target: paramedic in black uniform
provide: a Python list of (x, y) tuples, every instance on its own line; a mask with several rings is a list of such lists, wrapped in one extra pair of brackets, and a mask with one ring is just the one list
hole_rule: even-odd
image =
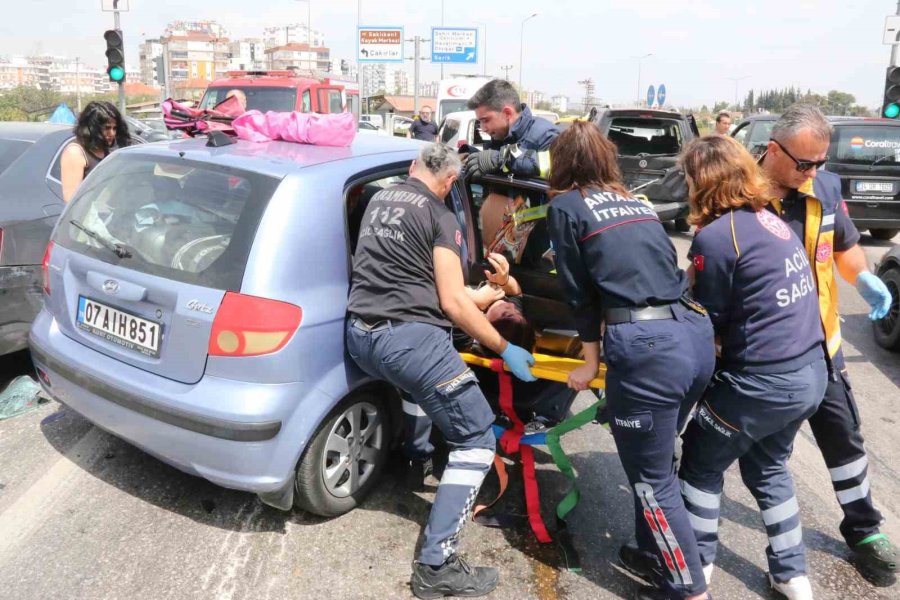
[(571, 372), (569, 386), (582, 391), (599, 372), (601, 324), (605, 322), (604, 355), (607, 367), (606, 392), (612, 418), (610, 424), (622, 463), (634, 495), (638, 547), (657, 556), (667, 575), (660, 588), (647, 588), (637, 591), (636, 598), (707, 598), (706, 585), (694, 536), (675, 476), (673, 458), (676, 436), (707, 385), (713, 371), (715, 358), (712, 324), (702, 308), (684, 297), (687, 276), (676, 264), (676, 252), (654, 210), (630, 195), (623, 185), (616, 161), (616, 150), (595, 125), (577, 121), (551, 145), (549, 226), (560, 280), (568, 299), (585, 352), (585, 365)]

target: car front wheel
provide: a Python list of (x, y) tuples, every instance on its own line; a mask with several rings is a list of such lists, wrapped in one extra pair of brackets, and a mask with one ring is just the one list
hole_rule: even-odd
[(881, 274), (881, 278), (890, 292), (892, 297), (891, 306), (887, 315), (882, 319), (873, 323), (875, 340), (882, 347), (895, 352), (900, 351), (900, 268), (894, 267)]
[(377, 482), (387, 460), (390, 440), (387, 408), (378, 398), (368, 395), (359, 395), (345, 400), (332, 411), (317, 431), (303, 455), (297, 469), (295, 487), (295, 506), (323, 517), (334, 517), (352, 510), (365, 498)]
[(892, 228), (894, 229), (870, 229), (869, 232), (872, 237), (878, 240), (885, 241), (889, 241), (899, 233), (900, 233), (900, 229)]

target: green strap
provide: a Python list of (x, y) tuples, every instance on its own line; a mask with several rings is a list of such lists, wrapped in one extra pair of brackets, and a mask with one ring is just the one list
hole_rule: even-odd
[(577, 485), (576, 474), (560, 443), (560, 437), (564, 434), (579, 428), (592, 421), (595, 417), (599, 408), (606, 405), (605, 395), (601, 392), (601, 396), (599, 400), (586, 409), (557, 425), (546, 432), (546, 442), (556, 466), (572, 483), (572, 488), (557, 506), (557, 515), (559, 519), (565, 519), (566, 515), (577, 505), (580, 495)]

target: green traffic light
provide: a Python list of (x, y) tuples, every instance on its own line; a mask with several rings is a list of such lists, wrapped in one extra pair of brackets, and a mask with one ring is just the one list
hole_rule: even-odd
[(118, 82), (123, 80), (125, 76), (125, 72), (123, 68), (115, 66), (109, 69), (108, 74), (112, 81)]
[(896, 118), (900, 113), (900, 107), (895, 103), (891, 103), (885, 108), (884, 112), (884, 116), (888, 118)]

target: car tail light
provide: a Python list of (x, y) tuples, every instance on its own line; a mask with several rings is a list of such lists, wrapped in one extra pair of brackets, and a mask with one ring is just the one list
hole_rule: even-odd
[(43, 290), (45, 294), (50, 295), (50, 285), (49, 266), (52, 252), (54, 245), (54, 241), (49, 241), (42, 260), (42, 268)]
[(276, 352), (285, 346), (299, 327), (302, 319), (302, 309), (295, 305), (279, 301), (230, 292), (226, 293), (214, 319), (207, 353), (212, 356), (256, 356)]

